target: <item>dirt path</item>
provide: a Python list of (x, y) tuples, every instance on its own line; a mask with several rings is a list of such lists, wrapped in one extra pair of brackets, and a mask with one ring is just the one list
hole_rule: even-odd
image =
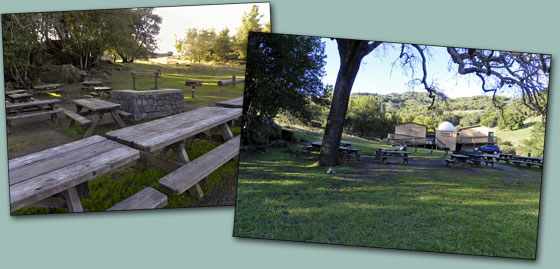
[[(367, 174), (371, 176), (372, 171), (378, 171), (383, 172), (385, 178), (388, 172), (396, 175), (410, 173), (410, 168), (423, 173), (435, 170), (441, 170), (445, 169), (456, 172), (482, 175), (485, 174), (486, 169), (479, 169), (468, 166), (454, 165), (446, 166), (444, 161), (440, 159), (433, 160), (427, 159), (411, 158), (407, 166), (403, 166), (403, 164), (382, 164), (373, 156), (362, 156), (361, 162), (352, 161), (347, 164), (348, 166), (358, 168), (357, 170), (365, 171), (348, 177), (352, 178), (363, 174)], [(505, 172), (512, 175), (513, 178), (522, 178), (533, 181), (541, 182), (542, 172), (523, 168), (519, 168), (495, 163), (494, 169)], [(489, 166), (488, 169), (492, 169)], [(403, 169), (405, 167), (408, 169)]]

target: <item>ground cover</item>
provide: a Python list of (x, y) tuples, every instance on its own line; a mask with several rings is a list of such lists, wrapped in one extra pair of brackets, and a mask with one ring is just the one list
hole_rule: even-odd
[[(442, 160), (432, 159), (424, 149), (418, 149), (422, 154), (410, 153), (413, 160), (408, 166), (398, 165), (381, 165), (370, 156), (364, 157), (362, 162), (353, 161), (335, 168), (337, 173), (333, 175), (326, 174), (326, 168), (317, 166), (317, 156), (302, 152), (298, 144), (289, 149), (272, 149), (269, 154), (241, 153), (234, 232), (234, 236), (283, 240), (443, 252), (535, 259), (540, 195), (540, 175), (538, 171), (525, 170), (520, 174), (516, 168), (506, 167), (507, 169), (479, 167), (475, 168), (458, 166), (446, 167)], [(383, 143), (359, 141), (348, 138), (352, 144), (366, 152), (370, 152)], [(313, 141), (317, 139), (316, 133), (294, 130), (297, 137)]]

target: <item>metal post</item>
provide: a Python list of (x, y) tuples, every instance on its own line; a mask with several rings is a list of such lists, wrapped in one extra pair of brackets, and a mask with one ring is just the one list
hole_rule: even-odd
[(133, 90), (136, 90), (135, 83), (135, 72), (133, 71), (130, 73), (132, 74), (133, 84)]
[(195, 96), (195, 86), (192, 86), (192, 97), (194, 100)]
[(236, 77), (234, 74), (232, 77), (232, 84), (234, 88), (236, 84)]

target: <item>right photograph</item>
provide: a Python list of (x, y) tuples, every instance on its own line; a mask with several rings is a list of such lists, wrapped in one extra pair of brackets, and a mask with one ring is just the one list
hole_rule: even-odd
[(545, 137), (551, 54), (516, 52), (491, 48), (468, 48), (293, 35), (250, 32), (248, 41), (240, 157), (233, 237), (239, 237), (302, 242), (536, 260), (540, 199), (545, 150)]

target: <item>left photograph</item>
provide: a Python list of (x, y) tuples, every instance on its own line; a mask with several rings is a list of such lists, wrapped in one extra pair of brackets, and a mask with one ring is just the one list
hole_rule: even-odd
[(142, 209), (228, 206), (235, 205), (246, 55), (249, 32), (271, 32), (270, 4), (256, 3), (93, 10), (2, 14), (2, 44), (9, 186), (11, 215), (22, 215), (133, 210)]

